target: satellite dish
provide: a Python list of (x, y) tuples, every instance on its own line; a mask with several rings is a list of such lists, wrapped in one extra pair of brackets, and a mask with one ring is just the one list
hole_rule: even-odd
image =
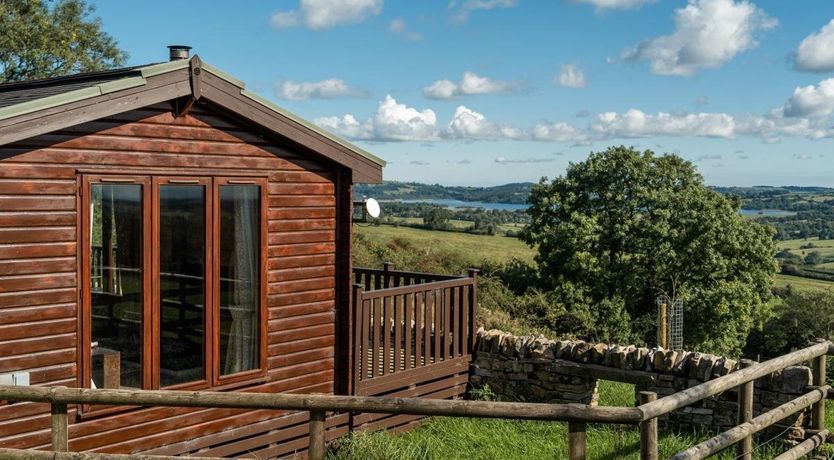
[(372, 198), (368, 198), (364, 203), (367, 213), (373, 218), (378, 218), (380, 215), (380, 205), (376, 200)]

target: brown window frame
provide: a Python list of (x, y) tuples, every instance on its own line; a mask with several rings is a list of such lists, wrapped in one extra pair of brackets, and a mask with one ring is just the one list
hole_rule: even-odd
[[(214, 350), (212, 367), (213, 371), (213, 386), (220, 387), (237, 384), (255, 379), (260, 380), (267, 376), (267, 351), (268, 319), (267, 302), (268, 274), (267, 270), (268, 256), (268, 181), (264, 178), (241, 177), (215, 177), (213, 183), (213, 194), (212, 201), (218, 204), (213, 207), (213, 227), (220, 235), (220, 188), (225, 185), (257, 185), (260, 189), (260, 253), (259, 268), (260, 272), (259, 289), (260, 330), (259, 337), (259, 368), (230, 375), (221, 375), (219, 363), (220, 349), (220, 326), (218, 320), (214, 326), (212, 341)], [(219, 277), (220, 251), (220, 243), (219, 238), (215, 238), (212, 243), (213, 249), (213, 265), (217, 276), (213, 276), (213, 281)], [(219, 289), (219, 282), (214, 282), (212, 296), (215, 301), (212, 315), (216, 318), (220, 318)]]
[[(165, 387), (164, 390), (229, 389), (264, 383), (267, 376), (268, 311), (267, 306), (268, 278), (268, 181), (266, 177), (193, 175), (189, 176), (169, 175), (99, 174), (81, 173), (81, 191), (79, 253), (81, 271), (79, 320), (81, 341), (79, 362), (80, 388), (90, 388), (92, 375), (91, 334), (92, 323), (90, 219), (89, 212), (92, 184), (136, 184), (142, 186), (143, 266), (143, 313), (142, 389), (160, 389), (160, 293), (158, 287), (160, 270), (159, 245), (159, 186), (164, 185), (201, 185), (205, 187), (206, 229), (206, 284), (204, 358), (204, 379)], [(219, 201), (220, 187), (226, 185), (258, 185), (260, 192), (259, 329), (259, 368), (230, 375), (221, 375), (219, 367), (219, 319), (220, 308), (218, 283), (220, 240), (214, 236), (220, 235), (220, 212)], [(94, 405), (79, 405), (79, 415), (105, 415), (137, 408)]]
[[(153, 201), (152, 220), (153, 239), (151, 281), (153, 286), (152, 307), (153, 336), (151, 341), (152, 347), (152, 388), (170, 390), (199, 390), (211, 387), (210, 367), (212, 362), (212, 354), (215, 347), (211, 346), (213, 319), (213, 290), (215, 269), (213, 261), (214, 228), (212, 219), (213, 197), (212, 178), (188, 176), (151, 176)], [(162, 387), (161, 382), (161, 315), (161, 290), (157, 288), (160, 283), (160, 221), (160, 194), (159, 190), (161, 186), (202, 186), (204, 190), (205, 254), (205, 285), (203, 363), (203, 379)]]

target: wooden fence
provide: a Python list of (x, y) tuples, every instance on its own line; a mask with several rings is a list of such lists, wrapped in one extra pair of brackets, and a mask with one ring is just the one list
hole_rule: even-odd
[[(54, 452), (68, 452), (68, 404), (96, 404), (156, 407), (191, 407), (309, 411), (309, 458), (313, 460), (325, 459), (325, 412), (359, 412), (440, 416), (492, 418), (557, 421), (576, 423), (614, 423), (637, 424), (642, 416), (637, 408), (601, 407), (578, 405), (553, 405), (549, 404), (404, 398), (302, 394), (189, 391), (89, 389), (58, 387), (33, 387), (0, 386), (0, 400), (50, 403), (52, 408), (52, 448)], [(2, 458), (39, 458), (35, 451), (0, 449)], [(172, 459), (181, 457), (148, 457), (141, 455), (127, 455), (124, 459), (137, 460), (148, 458)], [(110, 458), (111, 454), (84, 454), (81, 458)], [(63, 458), (59, 455), (54, 457), (50, 454), (50, 458)]]
[[(46, 402), (52, 405), (52, 447), (55, 452), (66, 452), (68, 448), (67, 404), (91, 404), (293, 410), (309, 412), (309, 458), (316, 460), (325, 458), (325, 412), (356, 412), (417, 415), (522, 419), (569, 422), (569, 459), (575, 460), (585, 459), (586, 423), (640, 425), (640, 459), (654, 460), (658, 458), (657, 418), (661, 416), (732, 388), (739, 387), (740, 425), (675, 455), (673, 459), (702, 459), (738, 443), (740, 459), (752, 459), (752, 435), (779, 421), (810, 406), (812, 410), (811, 437), (778, 456), (780, 460), (797, 459), (811, 451), (823, 442), (828, 434), (825, 425), (825, 400), (831, 388), (825, 384), (826, 355), (834, 353), (834, 345), (825, 341), (762, 363), (752, 363), (740, 370), (660, 399), (653, 393), (643, 392), (639, 407), (598, 407), (574, 404), (549, 404), (354, 396), (139, 390), (82, 389), (58, 387), (0, 387), (0, 400)], [(808, 361), (813, 362), (813, 381), (807, 393), (756, 417), (752, 418), (752, 382), (787, 367)], [(30, 451), (2, 449), (0, 455), (6, 458), (43, 458)], [(76, 458), (108, 458), (111, 454), (84, 454)], [(123, 458), (133, 460), (150, 457), (131, 455)], [(49, 458), (73, 458), (57, 455)]]

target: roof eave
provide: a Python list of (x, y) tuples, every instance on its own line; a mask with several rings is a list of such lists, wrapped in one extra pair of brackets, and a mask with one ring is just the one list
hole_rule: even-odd
[[(106, 95), (113, 96), (119, 92), (147, 85), (149, 80), (173, 72), (189, 68), (195, 58), (202, 70), (237, 88), (239, 96), (252, 101), (274, 113), (339, 146), (344, 150), (372, 163), (380, 171), (375, 174), (365, 174), (365, 180), (376, 182), (381, 180), (381, 169), (387, 163), (380, 158), (344, 139), (329, 132), (286, 110), (265, 98), (245, 89), (244, 82), (209, 64), (200, 62), (196, 55), (190, 59), (174, 61), (142, 67), (135, 70), (140, 76), (127, 77), (102, 83), (89, 87), (25, 102), (0, 109), (0, 145), (14, 141), (16, 136), (3, 136), (4, 128), (14, 126), (14, 118), (27, 116), (37, 112), (101, 97)], [(85, 121), (81, 119), (73, 124)]]

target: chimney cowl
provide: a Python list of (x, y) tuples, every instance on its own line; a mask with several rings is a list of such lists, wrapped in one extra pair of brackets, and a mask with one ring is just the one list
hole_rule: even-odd
[(186, 45), (168, 45), (169, 53), (169, 60), (172, 61), (181, 60), (185, 60), (189, 59), (191, 47)]

